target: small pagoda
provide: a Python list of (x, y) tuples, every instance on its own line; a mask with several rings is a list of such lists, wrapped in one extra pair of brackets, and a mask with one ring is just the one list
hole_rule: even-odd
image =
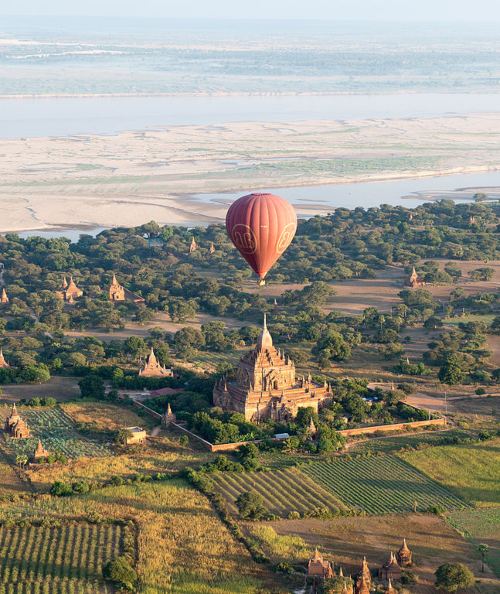
[(10, 366), (6, 360), (3, 353), (3, 351), (0, 347), (0, 369), (6, 369), (10, 368)]
[(356, 594), (369, 594), (372, 583), (371, 573), (365, 556), (363, 559), (361, 570), (357, 577), (355, 586), (355, 590)]
[(319, 385), (313, 382), (311, 376), (297, 376), (294, 363), (287, 354), (274, 347), (272, 338), (267, 326), (266, 316), (264, 314), (264, 324), (255, 348), (242, 357), (237, 368), (235, 381), (228, 382), (226, 378), (221, 378), (213, 388), (213, 404), (227, 411), (232, 411), (244, 414), (246, 419), (257, 422), (268, 419), (278, 420), (288, 420), (295, 417), (300, 407), (311, 407), (317, 413), (321, 404), (334, 398), (330, 386), (326, 383)]
[(115, 302), (123, 302), (127, 301), (135, 303), (142, 303), (146, 300), (144, 298), (130, 291), (124, 287), (119, 283), (115, 274), (113, 272), (112, 280), (108, 292), (108, 296), (110, 301)]
[(30, 431), (25, 421), (22, 419), (17, 410), (15, 402), (12, 407), (11, 412), (5, 421), (4, 427), (4, 431), (11, 437), (16, 439), (20, 439), (29, 438), (31, 435)]
[(416, 288), (421, 287), (425, 285), (425, 283), (419, 276), (416, 271), (415, 267), (413, 267), (410, 275), (405, 284), (409, 287), (412, 288)]
[(412, 552), (407, 545), (406, 538), (404, 538), (403, 543), (396, 555), (397, 561), (400, 567), (407, 567), (412, 565)]
[(193, 236), (191, 242), (189, 249), (189, 254), (191, 254), (197, 250), (198, 248), (198, 246)]
[(45, 460), (49, 457), (50, 453), (44, 448), (42, 443), (40, 439), (39, 439), (35, 450), (32, 459), (34, 463), (39, 463)]
[(173, 377), (173, 371), (161, 365), (157, 359), (152, 347), (150, 353), (144, 366), (139, 371), (138, 375), (141, 377)]
[(171, 424), (176, 422), (176, 416), (172, 411), (170, 403), (167, 404), (167, 408), (166, 410), (162, 416), (162, 425), (164, 426), (168, 426)]
[(379, 570), (379, 578), (386, 581), (393, 580), (393, 581), (401, 579), (401, 569), (399, 565), (395, 554), (391, 551), (388, 559)]
[(0, 303), (5, 305), (6, 304), (10, 303), (8, 302), (10, 301), (5, 288), (2, 288), (1, 294), (0, 297)]
[(316, 547), (313, 557), (308, 561), (307, 573), (307, 577), (312, 579), (314, 581), (323, 581), (334, 577), (334, 572), (331, 564), (329, 561), (325, 561), (320, 553)]
[(211, 254), (215, 253), (216, 249), (214, 244), (212, 241), (210, 244), (209, 253)]
[(61, 299), (68, 303), (74, 303), (76, 299), (80, 298), (83, 294), (83, 290), (78, 287), (74, 281), (72, 275), (70, 275), (68, 283), (66, 275), (64, 275), (61, 287), (57, 292), (56, 290), (56, 296)]

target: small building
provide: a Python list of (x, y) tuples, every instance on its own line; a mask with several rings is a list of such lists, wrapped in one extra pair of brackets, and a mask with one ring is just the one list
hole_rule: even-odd
[(315, 550), (314, 556), (309, 560), (307, 570), (307, 577), (317, 582), (334, 577), (334, 572), (330, 562), (324, 560), (317, 548)]
[(139, 427), (128, 427), (124, 429), (127, 432), (126, 445), (140, 445), (145, 443), (147, 436), (147, 434), (145, 430)]
[(83, 291), (77, 286), (73, 279), (71, 274), (70, 276), (69, 284), (65, 275), (64, 274), (62, 285), (60, 289), (56, 292), (56, 296), (61, 299), (68, 303), (72, 303), (83, 295)]
[(397, 561), (400, 567), (406, 567), (412, 565), (412, 552), (409, 548), (406, 542), (406, 540), (404, 537), (403, 543), (396, 555)]
[(412, 288), (416, 288), (421, 287), (425, 285), (425, 283), (419, 276), (416, 271), (415, 267), (413, 267), (412, 270), (411, 274), (407, 280), (405, 284), (409, 287)]
[(47, 459), (50, 455), (48, 451), (44, 448), (42, 443), (40, 439), (39, 439), (35, 450), (32, 459), (34, 463), (39, 463)]
[(10, 366), (6, 360), (3, 353), (3, 351), (0, 347), (0, 369), (5, 369), (10, 368)]
[(21, 417), (18, 412), (15, 402), (12, 407), (10, 415), (6, 418), (4, 426), (4, 431), (11, 437), (17, 439), (22, 439), (29, 438), (31, 435), (30, 431), (25, 421)]
[(378, 574), (380, 579), (387, 581), (391, 580), (394, 581), (401, 579), (401, 569), (397, 561), (396, 555), (391, 551), (390, 555), (388, 559), (379, 570)]
[(173, 377), (173, 370), (161, 365), (158, 361), (154, 352), (152, 347), (147, 360), (144, 366), (139, 371), (138, 375), (141, 377)]
[(108, 292), (108, 296), (110, 301), (115, 302), (123, 302), (144, 303), (145, 299), (139, 295), (132, 292), (122, 286), (118, 281), (115, 274), (113, 272), (112, 280)]
[(1, 294), (0, 297), (0, 303), (3, 304), (8, 304), (9, 302), (9, 298), (8, 296), (5, 288), (2, 288)]

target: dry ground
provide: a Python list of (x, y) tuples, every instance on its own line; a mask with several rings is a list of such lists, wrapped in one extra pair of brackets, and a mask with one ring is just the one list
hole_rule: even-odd
[(0, 402), (5, 401), (12, 402), (23, 398), (27, 400), (34, 397), (53, 397), (60, 401), (72, 400), (80, 396), (80, 391), (78, 385), (79, 378), (53, 376), (48, 382), (41, 384), (14, 384), (1, 386)]
[(148, 417), (141, 418), (131, 409), (106, 403), (94, 402), (84, 402), (67, 404), (62, 406), (63, 410), (77, 423), (91, 424), (96, 430), (117, 430), (124, 427), (149, 425), (152, 420)]
[[(462, 562), (468, 565), (484, 583), (478, 591), (492, 593), (500, 589), (500, 583), (489, 570), (485, 577), (479, 575), (480, 565), (475, 547), (460, 536), (438, 516), (423, 514), (410, 514), (379, 517), (341, 518), (330, 520), (311, 519), (278, 521), (270, 523), (279, 535), (299, 535), (312, 549), (317, 545), (327, 558), (344, 567), (344, 573), (356, 573), (359, 569), (363, 556), (366, 555), (369, 566), (373, 569), (380, 567), (387, 558), (391, 550), (396, 551), (405, 536), (409, 546), (413, 551), (415, 563), (412, 569), (419, 578), (419, 584), (411, 587), (412, 594), (435, 593), (433, 573), (440, 564), (447, 562)], [(468, 592), (473, 592), (478, 590), (472, 589)]]

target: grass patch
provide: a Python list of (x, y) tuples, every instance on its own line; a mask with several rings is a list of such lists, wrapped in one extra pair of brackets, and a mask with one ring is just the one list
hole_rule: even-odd
[(275, 562), (284, 561), (295, 563), (302, 563), (310, 557), (311, 549), (309, 545), (299, 536), (289, 534), (285, 535), (279, 535), (273, 527), (268, 525), (256, 525), (248, 524), (247, 530), (251, 538), (259, 547), (263, 549), (264, 553)]
[(433, 479), (445, 485), (467, 500), (484, 507), (500, 505), (500, 438), (481, 443), (432, 447), (425, 450), (401, 454), (402, 458)]
[(486, 562), (498, 578), (500, 578), (500, 544), (498, 538), (500, 531), (500, 508), (489, 508), (485, 509), (464, 510), (451, 513), (447, 518), (448, 523), (459, 531), (466, 538), (476, 544), (483, 543), (489, 546)]
[(402, 513), (412, 511), (415, 501), (420, 512), (436, 506), (445, 509), (462, 508), (465, 504), (461, 499), (402, 460), (393, 456), (384, 455), (382, 456), (350, 458), (346, 456), (330, 462), (315, 462), (304, 466), (302, 470), (348, 505), (361, 511), (371, 514)]
[(470, 434), (464, 430), (453, 429), (446, 431), (437, 431), (416, 433), (412, 435), (402, 434), (391, 436), (369, 438), (358, 443), (353, 443), (349, 450), (354, 453), (369, 452), (377, 452), (388, 453), (398, 451), (405, 447), (414, 448), (422, 444), (438, 445), (443, 438), (460, 437), (465, 437)]

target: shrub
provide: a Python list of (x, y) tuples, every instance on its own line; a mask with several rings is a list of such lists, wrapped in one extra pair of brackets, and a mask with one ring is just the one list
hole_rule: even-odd
[(131, 591), (135, 591), (135, 584), (137, 580), (137, 573), (126, 556), (121, 556), (107, 563), (103, 569), (103, 574), (105, 578), (113, 582), (118, 587)]

